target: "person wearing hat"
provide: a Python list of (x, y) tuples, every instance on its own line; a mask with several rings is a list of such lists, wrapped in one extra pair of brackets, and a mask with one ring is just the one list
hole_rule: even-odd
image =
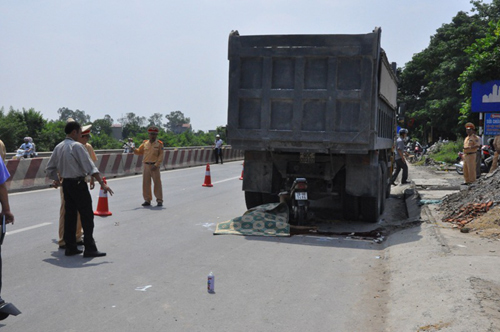
[(124, 151), (123, 153), (133, 153), (133, 152), (135, 148), (135, 143), (134, 143), (132, 138), (128, 138), (127, 143), (126, 143), (123, 145)]
[(477, 152), (481, 145), (479, 137), (475, 133), (475, 125), (469, 122), (465, 125), (467, 136), (464, 141), (464, 169), (463, 167), (464, 175), (464, 185), (468, 185), (473, 183), (476, 179), (476, 160)]
[[(66, 139), (57, 145), (54, 149), (47, 165), (46, 170), (47, 177), (53, 180), (53, 186), (56, 188), (62, 185), (65, 204), (64, 230), (65, 252), (65, 256), (73, 256), (82, 253), (82, 250), (78, 249), (76, 238), (77, 214), (80, 213), (82, 226), (85, 233), (84, 240), (85, 251), (83, 253), (83, 257), (101, 257), (107, 255), (104, 252), (98, 251), (93, 237), (94, 223), (94, 216), (91, 196), (85, 178), (87, 175), (91, 175), (99, 182), (104, 193), (108, 192), (113, 196), (113, 192), (110, 188), (103, 180), (97, 168), (91, 159), (86, 148), (78, 141), (81, 137), (82, 130), (81, 125), (77, 122), (73, 121), (67, 123), (65, 127)], [(61, 177), (63, 180), (61, 184)]]
[(218, 164), (219, 158), (222, 165), (223, 164), (222, 153), (222, 148), (223, 142), (218, 133), (216, 136), (216, 139), (214, 143), (214, 152), (216, 164)]
[[(82, 126), (82, 132), (81, 137), (78, 141), (82, 144), (84, 145), (87, 150), (92, 161), (95, 162), (97, 161), (97, 157), (94, 150), (92, 146), (89, 142), (91, 136), (90, 131), (92, 127), (92, 123), (88, 125)], [(92, 190), (93, 186), (92, 184), (91, 188)]]
[(24, 150), (24, 158), (28, 158), (31, 157), (33, 148), (33, 144), (30, 142), (30, 138), (28, 137), (24, 137), (24, 142), (20, 147), (20, 149)]
[[(82, 126), (82, 133), (78, 141), (80, 143), (84, 145), (89, 155), (91, 160), (95, 163), (97, 161), (97, 157), (93, 148), (88, 142), (91, 136), (90, 131), (93, 124)], [(66, 247), (64, 239), (65, 202), (63, 192), (61, 186), (61, 202), (59, 224), (59, 239), (58, 243), (60, 249), (65, 249)], [(78, 245), (83, 245), (83, 239), (82, 241), (83, 232), (80, 213), (78, 212), (77, 217), (76, 240)], [(90, 183), (90, 190), (94, 189), (95, 186), (93, 177), (88, 175), (85, 179), (86, 182)], [(61, 177), (61, 181), (63, 180)], [(73, 119), (70, 120), (74, 121)]]
[(151, 206), (152, 197), (151, 184), (151, 179), (153, 180), (154, 186), (154, 194), (156, 198), (157, 204), (159, 207), (163, 206), (163, 196), (160, 169), (160, 167), (163, 161), (164, 156), (163, 149), (164, 147), (163, 142), (157, 139), (159, 131), (158, 127), (154, 126), (150, 126), (148, 129), (149, 140), (144, 140), (142, 144), (138, 148), (133, 150), (134, 154), (139, 155), (143, 155), (143, 194), (144, 202), (141, 206)]

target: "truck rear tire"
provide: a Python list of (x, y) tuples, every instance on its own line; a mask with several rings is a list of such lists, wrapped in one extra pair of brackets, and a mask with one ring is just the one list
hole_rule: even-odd
[(382, 172), (381, 177), (381, 209), (380, 213), (382, 214), (384, 212), (386, 203), (386, 199), (390, 194), (390, 183), (389, 183), (387, 174), (388, 172), (387, 167), (385, 162), (380, 162), (380, 167)]
[(263, 204), (262, 193), (258, 192), (255, 192), (245, 191), (245, 202), (248, 210), (249, 209), (250, 209)]
[(351, 221), (355, 221), (358, 220), (359, 214), (359, 204), (358, 197), (350, 195), (345, 193), (343, 199), (343, 215), (344, 219)]
[(364, 221), (371, 222), (369, 223), (374, 223), (378, 222), (381, 213), (382, 207), (382, 196), (384, 196), (383, 191), (385, 188), (382, 184), (382, 171), (379, 167), (379, 177), (377, 183), (377, 197), (359, 197), (360, 203), (360, 210)]
[(245, 191), (245, 200), (247, 208), (248, 209), (264, 204), (273, 203), (278, 203), (279, 201), (279, 196), (267, 193), (255, 192)]

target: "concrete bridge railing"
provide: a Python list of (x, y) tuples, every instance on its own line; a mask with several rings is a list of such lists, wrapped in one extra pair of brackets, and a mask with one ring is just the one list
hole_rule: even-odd
[[(38, 157), (38, 158), (14, 160), (7, 160), (6, 165), (11, 175), (6, 183), (7, 187), (10, 192), (42, 188), (47, 187), (53, 182), (46, 177), (45, 170), (50, 157)], [(111, 178), (137, 174), (142, 173), (142, 166), (143, 156), (131, 154), (124, 154), (120, 152), (110, 153), (104, 153), (98, 154), (98, 161), (95, 163), (102, 175), (107, 178)], [(213, 149), (208, 147), (164, 149), (164, 159), (160, 170), (166, 170), (204, 165), (214, 162)], [(243, 151), (239, 150), (235, 150), (230, 147), (223, 148), (223, 157), (224, 161), (243, 160)]]

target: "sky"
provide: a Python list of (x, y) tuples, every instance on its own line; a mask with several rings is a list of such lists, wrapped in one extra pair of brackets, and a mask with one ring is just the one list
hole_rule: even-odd
[(278, 34), (358, 34), (369, 33), (376, 27), (382, 27), (382, 45), (391, 61), (402, 67), (427, 46), (438, 28), (447, 23), (460, 11), (469, 12), (472, 6), (468, 0), (250, 0), (3, 0), (0, 3), (0, 107), (19, 109), (33, 108), (49, 120), (58, 119), (57, 109), (64, 107), (82, 110), (94, 120), (110, 115), (115, 121), (131, 112), (147, 118), (155, 113), (167, 114), (178, 110), (191, 119), (192, 129), (206, 131), (227, 124), (228, 76), (227, 44), (230, 30), (238, 30), (241, 35)]

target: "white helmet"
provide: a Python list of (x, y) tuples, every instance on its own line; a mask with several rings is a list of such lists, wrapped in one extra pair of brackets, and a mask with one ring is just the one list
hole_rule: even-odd
[(218, 134), (217, 133), (216, 138), (220, 138), (220, 135)]

